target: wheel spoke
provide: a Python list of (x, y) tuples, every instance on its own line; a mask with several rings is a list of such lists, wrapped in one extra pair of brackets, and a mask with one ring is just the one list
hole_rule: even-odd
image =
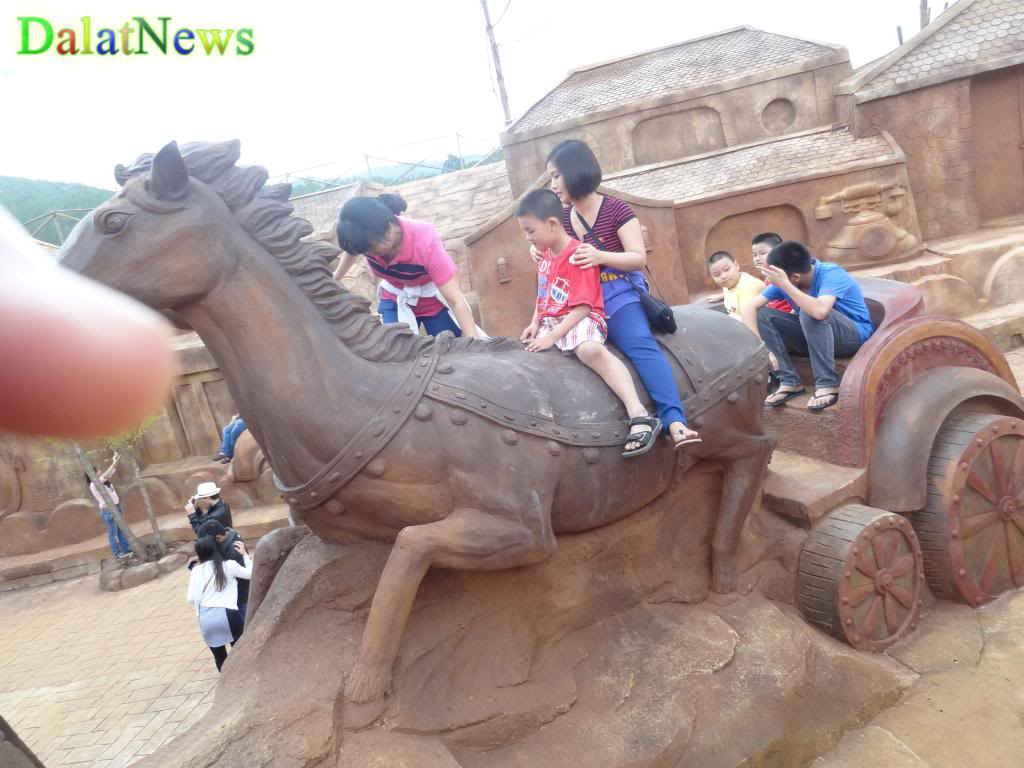
[(960, 534), (962, 541), (970, 538), (991, 525), (998, 520), (999, 514), (997, 510), (991, 510), (966, 519), (961, 522), (960, 530)]
[(1005, 537), (1002, 525), (996, 527), (986, 556), (979, 582), (980, 589), (987, 594), (991, 594), (992, 587), (998, 573), (999, 567), (1006, 554), (1006, 546), (1003, 540)]
[(1001, 452), (996, 450), (996, 446), (999, 441), (995, 440), (989, 444), (988, 449), (992, 470), (993, 481), (997, 494), (1000, 496), (1006, 495), (1009, 491), (1006, 482), (1003, 459)]
[(861, 635), (870, 639), (873, 635), (882, 615), (882, 600), (880, 596), (872, 601), (865, 615)]
[(890, 637), (896, 634), (900, 627), (902, 620), (896, 599), (891, 594), (887, 594), (882, 598), (886, 627)]
[(995, 506), (998, 502), (998, 497), (990, 490), (986, 483), (976, 471), (972, 469), (967, 479), (967, 485), (977, 492), (991, 504)]
[(893, 578), (899, 578), (911, 572), (914, 565), (914, 558), (913, 553), (909, 553), (898, 559), (892, 566), (891, 571)]
[(1011, 516), (1011, 520), (1013, 523), (1021, 533), (1024, 533), (1024, 519), (1021, 512), (1016, 512)]
[(862, 555), (855, 564), (855, 568), (861, 573), (867, 577), (873, 579), (877, 571), (873, 564), (869, 562), (867, 557)]
[(909, 589), (897, 584), (892, 584), (890, 587), (889, 593), (897, 599), (902, 604), (904, 608), (909, 609), (912, 607), (914, 598), (912, 593)]
[(885, 567), (891, 568), (894, 561), (900, 549), (900, 546), (903, 541), (902, 535), (896, 530), (890, 532), (888, 539), (888, 546), (885, 557)]
[(856, 607), (862, 603), (868, 596), (875, 594), (875, 587), (873, 582), (870, 582), (851, 589), (846, 596), (849, 598), (851, 608)]
[(886, 549), (885, 544), (881, 535), (878, 535), (871, 539), (871, 547), (875, 563), (877, 569), (881, 569), (886, 567)]
[(1011, 577), (1015, 586), (1020, 587), (1024, 582), (1024, 547), (1022, 544), (1020, 532), (1013, 526), (1008, 523), (1004, 523), (1004, 532), (1007, 542), (1007, 558)]

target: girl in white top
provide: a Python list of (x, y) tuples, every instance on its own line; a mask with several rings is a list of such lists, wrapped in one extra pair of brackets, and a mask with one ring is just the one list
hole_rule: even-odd
[(218, 544), (213, 536), (204, 536), (195, 543), (195, 550), (198, 561), (192, 568), (186, 598), (195, 606), (203, 639), (210, 648), (219, 672), (227, 655), (226, 645), (233, 645), (241, 636), (243, 629), (243, 620), (238, 608), (237, 599), (238, 593), (237, 578), (251, 578), (252, 562), (241, 540), (233, 544), (243, 557), (244, 566), (232, 560), (224, 560)]

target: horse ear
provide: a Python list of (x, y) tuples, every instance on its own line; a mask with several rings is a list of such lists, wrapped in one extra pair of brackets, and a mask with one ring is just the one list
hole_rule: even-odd
[(187, 195), (189, 180), (188, 170), (180, 153), (176, 142), (172, 141), (161, 149), (153, 158), (151, 174), (146, 183), (147, 190), (155, 197), (160, 200), (181, 200)]

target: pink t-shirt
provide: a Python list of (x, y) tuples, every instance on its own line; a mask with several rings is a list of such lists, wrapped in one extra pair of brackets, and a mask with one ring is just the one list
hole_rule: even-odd
[[(388, 263), (366, 255), (367, 263), (373, 273), (398, 288), (421, 285), (432, 282), (439, 288), (449, 282), (457, 272), (457, 267), (445, 248), (437, 232), (431, 224), (402, 217), (397, 218), (403, 233), (403, 239), (398, 254)], [(421, 298), (413, 309), (416, 317), (429, 317), (437, 314), (445, 308), (437, 298)], [(379, 296), (383, 299), (396, 300), (395, 295), (382, 289)]]
[[(106, 502), (95, 486), (95, 484), (90, 482), (90, 490), (101, 509), (106, 506)], [(119, 504), (119, 498), (112, 485), (107, 486), (107, 490), (115, 504)]]

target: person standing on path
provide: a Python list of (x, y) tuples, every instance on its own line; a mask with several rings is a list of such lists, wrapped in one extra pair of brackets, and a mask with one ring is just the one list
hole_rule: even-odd
[[(99, 507), (101, 517), (107, 529), (108, 541), (115, 558), (121, 560), (130, 557), (133, 553), (131, 547), (124, 534), (117, 525), (110, 507), (104, 496), (86, 473), (85, 478), (90, 491), (96, 500)], [(123, 512), (118, 495), (110, 480), (115, 472), (120, 460), (120, 455), (116, 451), (108, 468), (101, 474), (93, 464), (93, 470), (97, 473), (99, 481), (106, 487), (106, 492), (115, 505), (122, 519), (124, 519)]]
[(191, 569), (186, 598), (195, 608), (200, 630), (204, 641), (210, 649), (219, 672), (227, 656), (227, 645), (233, 645), (242, 636), (244, 621), (238, 609), (238, 579), (251, 579), (252, 561), (241, 541), (235, 542), (234, 547), (242, 557), (243, 564), (224, 559), (219, 545), (214, 536), (204, 536), (195, 543), (195, 552), (199, 564)]

